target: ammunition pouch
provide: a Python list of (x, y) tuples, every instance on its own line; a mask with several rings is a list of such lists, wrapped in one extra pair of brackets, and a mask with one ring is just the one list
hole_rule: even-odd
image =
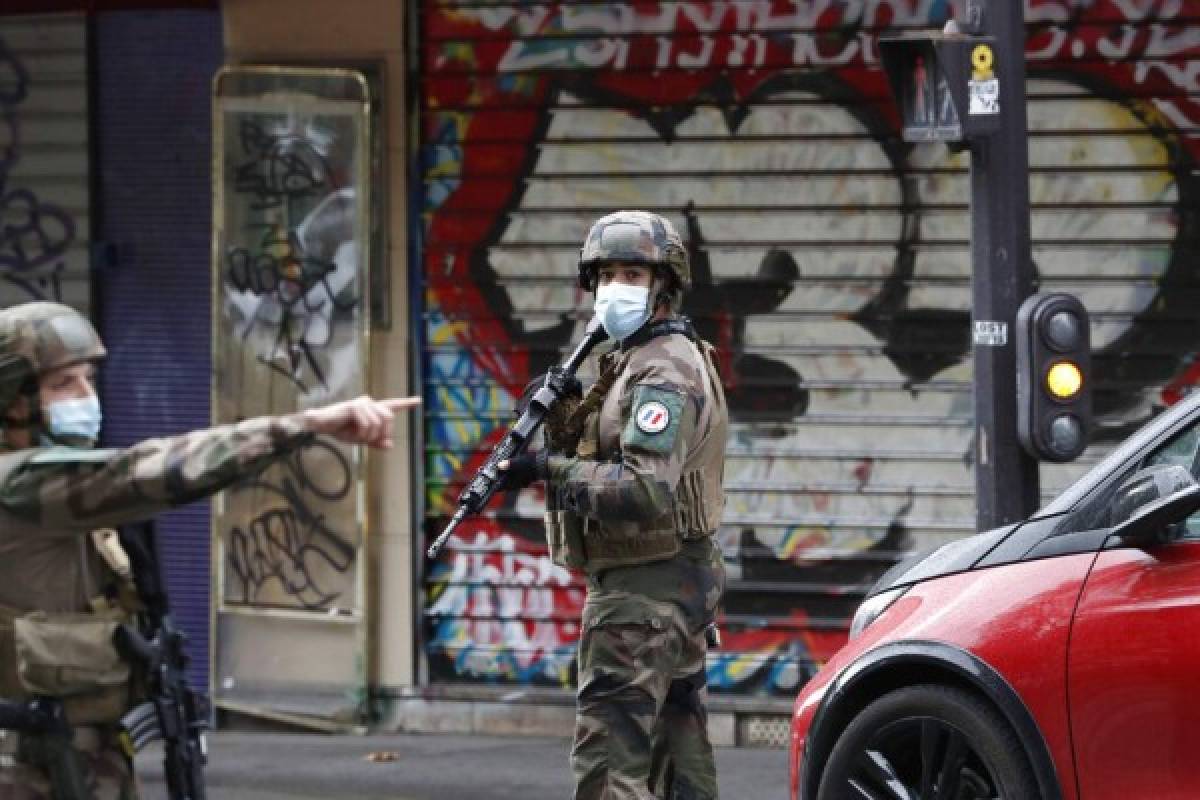
[(84, 613), (50, 613), (38, 611), (26, 614), (14, 620), (14, 631), (18, 676), (23, 688), (31, 694), (65, 697), (127, 684), (130, 678), (130, 667), (119, 655), (113, 642), (113, 634), (124, 617), (123, 611), (102, 614)]
[(97, 613), (78, 613), (16, 612), (0, 607), (0, 655), (11, 656), (0, 661), (0, 695), (16, 698), (44, 695), (62, 699), (67, 722), (72, 725), (108, 724), (118, 721), (129, 705), (131, 668), (119, 655), (113, 642), (113, 634), (119, 624), (127, 619), (126, 613), (118, 609)]
[(672, 558), (681, 552), (683, 540), (676, 528), (674, 514), (668, 513), (657, 520), (646, 522), (627, 520), (588, 520), (589, 526), (586, 542), (586, 563), (583, 568), (589, 575), (611, 568), (638, 565)]
[(572, 569), (582, 569), (587, 561), (584, 539), (587, 523), (586, 518), (565, 510), (547, 510), (544, 514), (544, 519), (549, 552), (552, 562), (560, 566)]

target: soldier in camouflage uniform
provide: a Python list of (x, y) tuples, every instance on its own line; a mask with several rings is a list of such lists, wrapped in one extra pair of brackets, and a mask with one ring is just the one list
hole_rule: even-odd
[[(129, 709), (136, 683), (112, 644), (112, 628), (135, 612), (137, 603), (115, 534), (102, 528), (145, 519), (171, 507), (207, 497), (263, 469), (324, 433), (347, 443), (390, 448), (394, 412), (418, 404), (418, 397), (376, 401), (366, 397), (283, 416), (256, 418), (235, 424), (142, 442), (126, 449), (94, 449), (101, 413), (93, 386), (95, 363), (106, 353), (92, 325), (72, 308), (52, 303), (30, 303), (0, 311), (0, 698), (22, 701), (36, 694), (61, 698), (86, 787), (96, 800), (123, 800), (138, 795), (129, 755), (122, 746), (115, 723)], [(39, 763), (40, 737), (0, 730), (0, 798), (49, 800), (53, 788), (45, 763)]]
[(717, 797), (715, 766), (707, 733), (705, 657), (724, 583), (722, 559), (714, 540), (723, 504), (722, 478), (728, 426), (727, 409), (713, 351), (676, 312), (691, 279), (685, 250), (671, 223), (656, 214), (625, 210), (599, 219), (588, 233), (579, 264), (581, 286), (596, 293), (596, 312), (617, 346), (600, 358), (599, 378), (580, 404), (585, 417), (575, 451), (527, 453), (506, 465), (506, 489), (518, 488), (540, 478), (547, 481), (547, 533), (554, 561), (585, 571), (588, 588), (578, 652), (577, 724), (572, 755), (576, 800), (642, 800), (649, 797), (706, 800)]

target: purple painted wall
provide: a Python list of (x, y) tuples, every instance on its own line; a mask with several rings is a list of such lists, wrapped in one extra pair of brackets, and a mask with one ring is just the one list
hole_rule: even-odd
[[(106, 412), (105, 439), (109, 445), (125, 445), (149, 437), (209, 426), (210, 348), (211, 123), (210, 83), (224, 56), (219, 12), (213, 11), (102, 12), (95, 17), (93, 124), (96, 185), (93, 242), (113, 244), (116, 258), (94, 276), (97, 322), (111, 354), (102, 374), (102, 398)], [(210, 546), (209, 504), (200, 502), (160, 518), (161, 541), (176, 618), (191, 639), (192, 680), (207, 686), (209, 626)]]

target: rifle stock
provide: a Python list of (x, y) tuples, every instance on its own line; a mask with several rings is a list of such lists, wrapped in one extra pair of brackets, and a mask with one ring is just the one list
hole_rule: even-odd
[(546, 381), (534, 394), (528, 405), (517, 420), (498, 443), (458, 497), (458, 508), (447, 526), (428, 548), (427, 555), (434, 559), (458, 525), (469, 515), (480, 513), (497, 491), (503, 479), (497, 464), (522, 454), (550, 411), (565, 393), (565, 386), (594, 347), (608, 338), (598, 318), (593, 317), (586, 329), (586, 336), (562, 364), (551, 369), (547, 374)]

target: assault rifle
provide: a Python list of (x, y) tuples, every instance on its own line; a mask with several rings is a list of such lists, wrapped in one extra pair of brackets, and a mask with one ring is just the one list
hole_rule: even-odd
[(460, 494), (458, 501), (458, 509), (447, 526), (429, 547), (427, 553), (430, 558), (435, 558), (456, 527), (469, 515), (481, 512), (501, 485), (503, 478), (497, 464), (523, 454), (528, 447), (530, 441), (545, 419), (547, 414), (559, 401), (567, 391), (567, 386), (584, 360), (595, 346), (608, 338), (598, 318), (594, 317), (587, 326), (585, 338), (561, 365), (551, 368), (542, 386), (535, 392), (524, 410)]
[(73, 734), (65, 716), (61, 700), (49, 697), (37, 697), (27, 701), (0, 701), (0, 729), (16, 731), (21, 735), (19, 746), (20, 758), (45, 770), (51, 781), (51, 795), (54, 800), (85, 800), (92, 797), (79, 756), (72, 743)]
[(115, 644), (124, 657), (143, 668), (149, 697), (148, 702), (132, 710), (121, 722), (136, 746), (157, 737), (164, 741), (164, 769), (169, 799), (174, 800), (205, 800), (206, 795), (203, 768), (207, 759), (205, 733), (208, 728), (209, 707), (206, 696), (187, 685), (186, 670), (189, 659), (184, 650), (186, 635), (175, 626), (171, 617), (153, 521), (120, 528), (121, 544), (128, 555), (140, 599), (146, 609), (137, 628), (127, 625), (119, 626), (114, 636)]

